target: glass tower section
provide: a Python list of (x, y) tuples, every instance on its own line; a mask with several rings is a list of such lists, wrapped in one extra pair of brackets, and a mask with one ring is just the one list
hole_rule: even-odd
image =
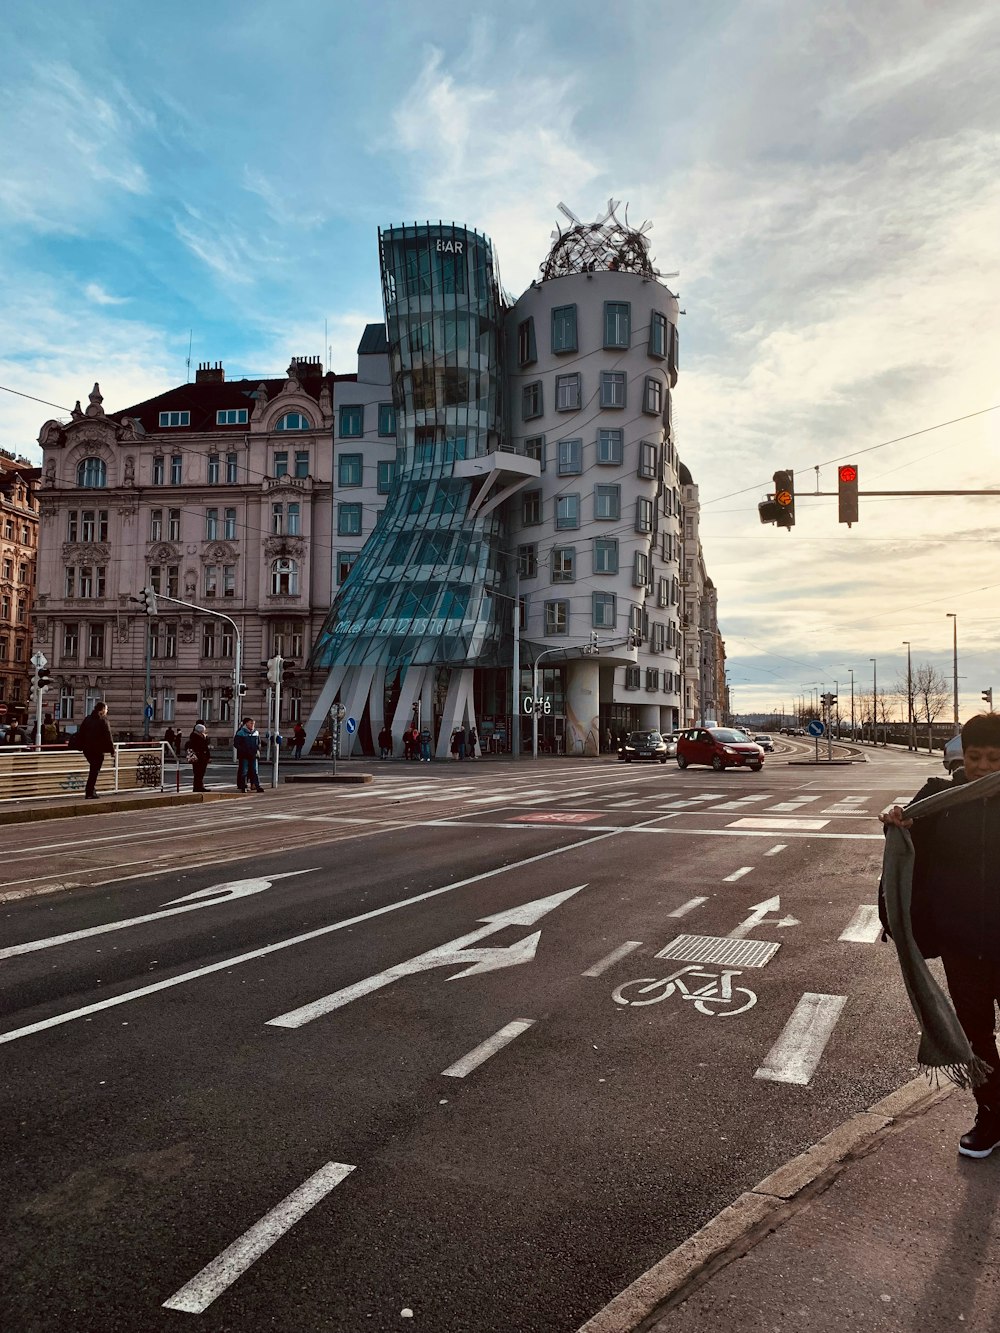
[(510, 605), (504, 597), (504, 535), (499, 510), (470, 518), (469, 509), (478, 481), (464, 474), (463, 462), (497, 450), (501, 441), (504, 405), (500, 301), (491, 241), (476, 231), (441, 223), (405, 225), (379, 232), (380, 261), (396, 419), (397, 463), (394, 483), (378, 522), (335, 599), (311, 655), (311, 667), (374, 666), (390, 670), (418, 665), (493, 666), (504, 662), (503, 646), (510, 643)]

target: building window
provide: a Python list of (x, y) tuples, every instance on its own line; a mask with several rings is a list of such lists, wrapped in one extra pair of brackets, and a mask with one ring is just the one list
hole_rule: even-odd
[(288, 464), (289, 455), (287, 450), (275, 451), (273, 458), (273, 474), (275, 478), (280, 478), (288, 476), (289, 469)]
[(520, 578), (525, 579), (537, 577), (537, 543), (531, 543), (518, 545), (517, 549), (518, 571)]
[(467, 484), (463, 481), (456, 481), (449, 479), (443, 479), (438, 482), (432, 506), (432, 513), (436, 515), (456, 514), (461, 512), (466, 494)]
[(303, 639), (301, 627), (299, 622), (293, 621), (275, 623), (272, 635), (272, 649), (274, 653), (283, 657), (296, 660), (302, 657)]
[(152, 461), (152, 485), (157, 486), (163, 485), (165, 481), (165, 458), (161, 455), (155, 455)]
[(599, 429), (597, 439), (597, 463), (601, 465), (608, 465), (621, 466), (623, 459), (623, 442), (624, 432), (620, 429)]
[(639, 496), (636, 501), (636, 508), (634, 530), (640, 533), (651, 533), (653, 528), (654, 502), (648, 498)]
[(538, 380), (522, 386), (522, 419), (527, 420), (536, 418), (541, 416), (543, 412), (543, 401), (542, 382)]
[(569, 602), (565, 600), (546, 601), (544, 605), (545, 625), (545, 636), (551, 636), (564, 635), (568, 633), (569, 619)]
[(660, 682), (660, 676), (659, 669), (655, 668), (647, 668), (645, 674), (645, 686), (646, 690), (651, 692), (659, 690)]
[(175, 716), (175, 709), (176, 699), (174, 687), (164, 687), (162, 692), (161, 715), (163, 721), (167, 723), (173, 723)]
[(338, 504), (338, 535), (360, 535), (362, 530), (362, 505), (357, 503), (349, 504)]
[(663, 410), (663, 385), (661, 380), (654, 376), (647, 376), (645, 379), (643, 411), (649, 414), (660, 416)]
[(216, 622), (210, 620), (203, 627), (202, 657), (211, 659), (216, 657), (217, 637)]
[(237, 510), (234, 508), (226, 508), (224, 512), (224, 528), (223, 535), (226, 540), (237, 540)]
[(556, 411), (568, 411), (577, 410), (581, 407), (582, 389), (582, 379), (579, 373), (556, 375)]
[(621, 515), (621, 487), (616, 484), (599, 484), (594, 486), (594, 520), (619, 520)]
[(521, 520), (522, 526), (531, 526), (541, 524), (541, 490), (530, 490), (522, 493), (522, 513)]
[(7, 662), (9, 655), (9, 639), (6, 637), (0, 637), (0, 661)]
[(216, 425), (245, 425), (248, 421), (248, 408), (239, 408), (237, 409), (229, 409), (217, 410), (216, 417)]
[(396, 436), (396, 425), (395, 410), (392, 403), (378, 403), (378, 435), (383, 438)]
[(300, 510), (300, 502), (289, 502), (286, 511), (286, 519), (287, 517), (286, 530), (288, 535), (295, 536), (301, 535)]
[(105, 488), (107, 484), (107, 470), (105, 461), (98, 457), (88, 457), (80, 461), (77, 470), (77, 486), (81, 488)]
[(539, 462), (541, 471), (545, 470), (545, 435), (537, 435), (525, 439), (524, 446), (524, 453), (526, 457), (530, 457), (535, 459)]
[(600, 378), (600, 408), (622, 409), (626, 404), (626, 376), (624, 372), (616, 372), (602, 371)]
[(212, 453), (208, 455), (207, 464), (207, 483), (210, 485), (217, 485), (220, 481), (220, 455)]
[(362, 454), (341, 454), (338, 463), (338, 483), (340, 487), (358, 487), (362, 485)]
[(72, 720), (74, 716), (74, 698), (72, 686), (62, 686), (60, 692), (58, 710), (58, 718), (63, 721)]
[(648, 584), (649, 572), (649, 558), (648, 553), (641, 551), (634, 552), (632, 584), (636, 587), (644, 587)]
[(171, 485), (180, 485), (182, 482), (182, 466), (183, 460), (181, 455), (172, 455), (170, 461), (170, 481)]
[(205, 566), (204, 591), (204, 597), (213, 599), (217, 597), (218, 593), (218, 565), (211, 564)]
[(309, 475), (309, 465), (310, 455), (308, 450), (296, 450), (294, 458), (294, 476), (299, 479), (306, 479)]
[(76, 662), (79, 651), (79, 625), (75, 622), (68, 622), (63, 625), (62, 660)]
[(105, 648), (105, 628), (103, 623), (91, 623), (88, 628), (88, 641), (87, 654), (88, 658), (103, 660)]
[(575, 567), (576, 551), (575, 547), (554, 547), (551, 553), (550, 578), (551, 583), (567, 583), (575, 581)]
[(616, 599), (614, 593), (596, 592), (592, 594), (592, 625), (596, 628), (614, 629), (616, 625)]
[(223, 596), (226, 598), (234, 598), (236, 590), (235, 580), (236, 574), (236, 567), (233, 565), (223, 565)]
[(670, 340), (670, 350), (669, 354), (668, 367), (672, 383), (676, 383), (676, 377), (679, 367), (679, 330), (675, 324), (670, 324), (669, 328)]
[(169, 541), (176, 541), (180, 540), (181, 530), (181, 510), (178, 508), (172, 508), (168, 510), (168, 530), (167, 535)]
[(534, 321), (532, 316), (518, 323), (517, 335), (518, 339), (518, 359), (519, 365), (524, 366), (535, 362), (537, 357)]
[(290, 412), (281, 417), (274, 427), (274, 431), (295, 431), (311, 429), (311, 422), (305, 415), (297, 412)]
[(190, 424), (190, 412), (186, 410), (182, 411), (161, 411), (159, 414), (159, 425), (160, 429), (167, 428), (188, 427)]
[(649, 355), (662, 359), (666, 357), (668, 346), (668, 321), (664, 314), (654, 311), (651, 316), (650, 329), (648, 348)]
[(642, 478), (656, 479), (657, 473), (658, 452), (657, 445), (648, 441), (641, 441), (639, 445), (638, 476)]
[(637, 666), (627, 666), (625, 669), (625, 675), (624, 688), (632, 690), (636, 690), (640, 688), (640, 668)]
[(663, 608), (669, 606), (669, 598), (670, 586), (668, 578), (662, 576), (657, 579), (657, 606)]
[(620, 348), (628, 348), (630, 344), (630, 305), (626, 302), (604, 302), (604, 347), (609, 349)]
[(360, 404), (342, 405), (339, 410), (339, 435), (346, 438), (351, 437), (361, 437), (364, 433), (364, 406)]
[(580, 518), (580, 499), (579, 494), (561, 495), (556, 498), (556, 518), (555, 525), (557, 530), (574, 529), (579, 528)]
[(578, 346), (577, 339), (577, 309), (575, 305), (567, 305), (553, 308), (551, 318), (551, 349), (554, 354), (558, 354), (576, 351)]
[(355, 551), (339, 551), (337, 554), (337, 579), (338, 585), (343, 584), (346, 580), (353, 566), (357, 560), (359, 553)]
[(381, 495), (390, 494), (395, 475), (395, 460), (380, 460), (377, 464), (377, 493)]
[(210, 508), (206, 510), (205, 537), (205, 541), (217, 541), (219, 534), (219, 512), (217, 508)]
[(236, 484), (238, 481), (238, 455), (235, 453), (227, 453), (226, 458), (226, 480), (227, 484)]
[(465, 436), (447, 436), (443, 442), (442, 449), (442, 455), (444, 463), (449, 463), (459, 460), (468, 458), (468, 442)]
[(593, 544), (593, 574), (617, 574), (619, 567), (619, 547), (618, 540), (613, 538), (595, 538)]
[(557, 467), (558, 475), (578, 475), (583, 471), (582, 457), (583, 439), (565, 439), (558, 442), (558, 463)]
[(659, 622), (654, 622), (652, 626), (651, 645), (652, 652), (663, 652), (665, 649), (665, 627), (663, 623)]

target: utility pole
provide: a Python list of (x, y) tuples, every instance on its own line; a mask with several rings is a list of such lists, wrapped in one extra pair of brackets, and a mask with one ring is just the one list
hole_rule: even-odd
[(902, 641), (907, 648), (907, 687), (908, 709), (908, 750), (916, 750), (915, 725), (913, 702), (911, 647), (910, 641)]
[(953, 618), (953, 720), (955, 737), (960, 734), (958, 683), (957, 629), (957, 613), (946, 613), (946, 618)]
[(869, 660), (873, 663), (873, 745), (877, 746), (878, 742), (878, 728), (877, 724), (878, 718), (877, 689), (877, 659), (873, 657)]

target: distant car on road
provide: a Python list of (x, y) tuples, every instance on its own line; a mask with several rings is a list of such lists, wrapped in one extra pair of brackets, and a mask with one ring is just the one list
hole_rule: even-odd
[(652, 730), (630, 732), (619, 748), (618, 755), (620, 761), (628, 762), (646, 760), (657, 761), (664, 765), (670, 755), (670, 749), (660, 732)]
[(964, 766), (964, 753), (961, 736), (953, 737), (945, 746), (943, 757), (943, 765), (949, 773), (953, 773), (960, 767)]
[(748, 767), (755, 772), (763, 768), (764, 756), (763, 749), (749, 738), (747, 734), (737, 729), (716, 727), (711, 728), (695, 727), (682, 732), (677, 745), (677, 765), (683, 770), (691, 764), (707, 764), (718, 772), (730, 767)]
[(758, 734), (753, 736), (754, 743), (759, 745), (764, 751), (769, 753), (774, 751), (774, 743), (772, 737), (767, 734)]

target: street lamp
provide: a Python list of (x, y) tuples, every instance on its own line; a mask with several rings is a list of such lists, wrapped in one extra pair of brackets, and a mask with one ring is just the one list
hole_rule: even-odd
[(946, 618), (953, 618), (953, 720), (956, 737), (960, 734), (958, 686), (957, 628), (957, 613), (946, 613)]
[(878, 733), (877, 722), (878, 705), (877, 700), (877, 659), (873, 657), (869, 659), (873, 665), (873, 745), (877, 746), (878, 742), (877, 737)]
[(911, 641), (902, 641), (907, 648), (907, 687), (908, 709), (908, 749), (916, 750), (912, 680)]
[(851, 679), (851, 738), (852, 742), (856, 739), (855, 732), (855, 713), (854, 690), (854, 669), (848, 667)]

